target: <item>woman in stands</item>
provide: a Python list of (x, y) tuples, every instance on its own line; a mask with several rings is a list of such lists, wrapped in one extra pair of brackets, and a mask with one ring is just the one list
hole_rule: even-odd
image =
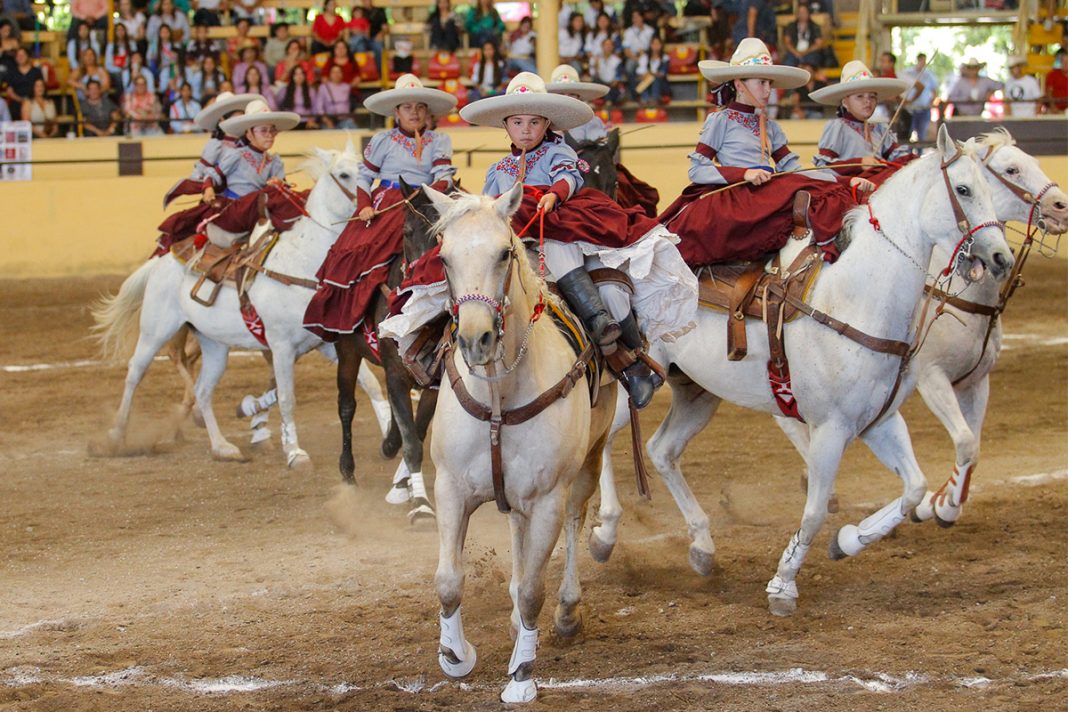
[[(799, 237), (811, 230), (816, 242), (822, 245), (827, 259), (836, 258), (832, 239), (839, 233), (845, 212), (855, 205), (849, 187), (870, 191), (874, 186), (864, 178), (838, 179), (830, 172), (783, 175), (801, 168), (799, 158), (789, 147), (786, 136), (776, 122), (766, 118), (766, 108), (773, 89), (793, 89), (808, 81), (808, 71), (774, 64), (763, 41), (748, 37), (741, 42), (729, 62), (701, 61), (700, 70), (716, 89), (717, 103), (725, 108), (707, 117), (696, 148), (689, 156), (691, 185), (659, 217), (660, 222), (681, 237), (680, 252), (691, 267), (726, 261), (757, 259), (784, 246), (792, 231)], [(807, 216), (795, 221), (792, 215)]]
[[(899, 167), (914, 157), (907, 145), (898, 144), (895, 134), (883, 123), (869, 122), (880, 101), (886, 101), (900, 96), (908, 86), (908, 82), (903, 79), (874, 77), (864, 63), (855, 59), (843, 67), (840, 83), (813, 92), (810, 96), (812, 100), (824, 105), (837, 107), (837, 117), (827, 123), (819, 141), (817, 154), (813, 160), (815, 165), (829, 168), (842, 175), (862, 176), (879, 185)], [(839, 165), (862, 163), (863, 167)]]
[(492, 96), (502, 93), (506, 83), (505, 64), (496, 45), (492, 42), (487, 41), (482, 45), (478, 61), (473, 64), (471, 70), (471, 79), (474, 84), (469, 91), (469, 99), (473, 101), (484, 97)]
[(96, 79), (101, 85), (102, 91), (106, 93), (111, 89), (111, 78), (106, 68), (100, 65), (96, 51), (91, 47), (85, 49), (81, 57), (81, 62), (77, 69), (72, 71), (68, 79), (68, 85), (77, 91), (80, 99), (84, 94), (83, 88), (90, 79)]
[(105, 65), (108, 71), (117, 79), (128, 62), (130, 57), (136, 49), (136, 43), (131, 39), (126, 25), (121, 22), (114, 24), (114, 40), (107, 45), (105, 55)]
[(346, 20), (336, 13), (336, 0), (325, 0), (322, 11), (314, 20), (312, 26), (312, 53), (328, 52), (333, 44), (340, 39), (344, 41), (346, 32)]
[(315, 96), (315, 110), (325, 128), (355, 129), (356, 125), (352, 115), (352, 90), (350, 84), (345, 82), (341, 66), (332, 64), (326, 75), (326, 80), (321, 83)]
[(22, 120), (32, 122), (31, 130), (35, 138), (49, 138), (57, 136), (59, 132), (59, 128), (56, 122), (57, 113), (55, 104), (47, 95), (47, 89), (43, 78), (37, 78), (33, 84), (33, 93), (31, 97), (22, 102), (21, 113)]
[(285, 85), (279, 91), (277, 95), (277, 105), (281, 110), (294, 112), (301, 116), (300, 129), (319, 129), (317, 106), (315, 100), (316, 91), (311, 87), (306, 71), (301, 64), (297, 64), (290, 71)]
[[(356, 219), (349, 222), (329, 252), (318, 272), (319, 287), (306, 310), (304, 326), (328, 341), (349, 339), (362, 321), (378, 286), (386, 281), (390, 264), (403, 250), (404, 206), (395, 207), (405, 199), (400, 190), (400, 179), (413, 187), (429, 184), (445, 185), (455, 172), (452, 162), (452, 144), (448, 135), (431, 129), (431, 119), (449, 113), (457, 102), (456, 97), (440, 90), (425, 88), (417, 77), (409, 74), (398, 78), (394, 88), (374, 94), (365, 100), (364, 105), (371, 112), (395, 119), (395, 128), (381, 131), (372, 137), (364, 152), (364, 166), (359, 178)], [(339, 344), (339, 353), (352, 350)]]
[(240, 89), (242, 93), (256, 94), (262, 97), (272, 110), (278, 110), (278, 105), (275, 94), (267, 80), (261, 73), (258, 64), (253, 64), (248, 67), (244, 77), (244, 82)]
[(303, 48), (301, 41), (297, 39), (291, 39), (286, 46), (284, 58), (274, 66), (274, 82), (287, 82), (293, 67), (299, 66), (303, 68), (309, 81), (314, 81), (315, 76), (314, 65), (308, 58)]

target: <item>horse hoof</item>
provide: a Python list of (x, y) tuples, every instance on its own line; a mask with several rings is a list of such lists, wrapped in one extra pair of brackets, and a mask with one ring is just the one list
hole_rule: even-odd
[(355, 469), (354, 459), (350, 453), (343, 453), (339, 458), (339, 470), (343, 480), (346, 483), (354, 483), (355, 481), (354, 475)]
[(831, 538), (829, 545), (828, 555), (831, 560), (840, 560), (846, 558), (848, 556), (841, 548), (838, 542), (837, 533)]
[(206, 427), (202, 414), (198, 406), (194, 406), (192, 410), (192, 418), (194, 423), (197, 427), (204, 428)]
[(584, 626), (583, 616), (577, 608), (573, 616), (567, 616), (562, 613), (562, 605), (558, 604), (554, 618), (554, 629), (557, 636), (564, 639), (571, 639), (578, 635)]
[(589, 541), (589, 547), (591, 556), (596, 563), (606, 563), (609, 559), (614, 549), (614, 543), (607, 542), (599, 536), (598, 531), (599, 527), (594, 527), (590, 534)]
[(454, 653), (450, 650), (439, 648), (439, 664), (443, 672), (449, 677), (453, 679), (462, 679), (471, 673), (477, 661), (477, 653), (475, 647), (465, 640), (464, 642), (465, 652), (465, 659), (461, 661), (457, 659)]
[(934, 513), (934, 519), (937, 525), (941, 528), (947, 529), (953, 527), (960, 513), (959, 507), (958, 509), (947, 508), (947, 513), (952, 512), (956, 515), (951, 519), (943, 518), (936, 509)]
[(910, 516), (913, 522), (919, 523), (931, 520), (935, 515), (933, 501), (934, 494), (928, 491), (921, 502), (913, 511)]
[(842, 527), (832, 535), (828, 550), (830, 560), (839, 560), (859, 554), (866, 547), (859, 537), (859, 530), (855, 525), (847, 524)]
[(524, 681), (511, 680), (501, 694), (501, 701), (507, 704), (521, 704), (533, 702), (537, 697), (537, 686), (532, 678)]
[[(410, 488), (410, 479), (406, 478), (404, 480), (394, 483), (392, 487), (388, 490), (385, 496), (385, 501), (392, 505), (406, 505), (412, 500)], [(431, 509), (431, 516), (433, 514)]]
[(246, 395), (237, 406), (236, 411), (236, 416), (239, 418), (247, 418), (255, 415), (258, 411), (258, 405), (255, 397), (251, 395)]
[(415, 506), (408, 512), (407, 517), (410, 525), (415, 525), (421, 522), (433, 522), (435, 519), (435, 514), (433, 509), (428, 501), (421, 498), (414, 500)]
[(307, 470), (311, 468), (311, 459), (307, 452), (300, 448), (296, 448), (287, 455), (287, 465), (290, 469), (297, 470)]
[(234, 445), (228, 443), (217, 449), (212, 449), (212, 456), (214, 460), (225, 462), (247, 462), (248, 458)]
[(772, 615), (780, 617), (788, 617), (793, 615), (797, 609), (797, 599), (788, 597), (780, 597), (769, 595), (768, 600), (769, 611)]
[(827, 512), (830, 514), (836, 514), (839, 510), (839, 500), (837, 494), (832, 494), (828, 501), (827, 508)]
[(696, 544), (691, 544), (689, 551), (689, 562), (692, 569), (701, 576), (706, 577), (712, 574), (714, 563), (714, 552), (709, 552), (699, 548)]

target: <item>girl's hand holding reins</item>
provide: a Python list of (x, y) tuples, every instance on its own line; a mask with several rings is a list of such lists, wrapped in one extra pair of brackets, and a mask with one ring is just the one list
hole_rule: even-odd
[(553, 193), (546, 193), (540, 200), (538, 204), (539, 209), (543, 209), (547, 213), (553, 211), (558, 201), (558, 196)]
[(767, 182), (771, 179), (772, 175), (769, 171), (761, 169), (747, 169), (744, 174), (744, 180), (754, 185), (761, 185)]
[(864, 192), (872, 192), (877, 187), (869, 180), (859, 177), (855, 177), (850, 180), (850, 186), (858, 189)]
[(361, 220), (366, 221), (370, 221), (375, 215), (375, 210), (372, 206), (367, 206), (360, 210), (357, 217)]
[(207, 203), (212, 203), (216, 196), (215, 192), (213, 187), (209, 185), (207, 188), (205, 188), (202, 194), (202, 202)]
[(873, 167), (882, 165), (882, 162), (874, 156), (865, 156), (861, 158), (861, 162), (864, 166)]

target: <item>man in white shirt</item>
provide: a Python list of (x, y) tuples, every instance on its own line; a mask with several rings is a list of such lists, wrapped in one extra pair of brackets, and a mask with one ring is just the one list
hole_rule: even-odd
[(623, 52), (625, 57), (625, 71), (629, 84), (633, 84), (640, 56), (647, 51), (655, 32), (653, 28), (646, 24), (644, 17), (640, 11), (636, 10), (632, 13), (632, 25), (624, 31), (622, 41)]
[(923, 53), (918, 53), (915, 67), (902, 71), (902, 78), (906, 79), (912, 83), (911, 87), (906, 90), (906, 103), (905, 107), (911, 118), (911, 132), (917, 133), (917, 141), (925, 141), (930, 120), (932, 105), (937, 97), (938, 81), (926, 66), (927, 55)]
[(1024, 69), (1027, 63), (1026, 57), (1020, 56), (1009, 56), (1008, 61), (1008, 68), (1011, 76), (1004, 84), (1004, 96), (1006, 100), (1006, 114), (1017, 117), (1032, 117), (1036, 116), (1037, 100), (1043, 96), (1038, 82), (1033, 75), (1024, 75)]

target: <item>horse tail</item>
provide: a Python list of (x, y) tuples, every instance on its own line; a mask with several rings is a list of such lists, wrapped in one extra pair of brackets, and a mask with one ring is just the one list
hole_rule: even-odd
[(116, 361), (124, 360), (131, 355), (135, 346), (139, 328), (139, 316), (147, 284), (160, 260), (152, 257), (140, 267), (123, 282), (117, 294), (100, 298), (90, 309), (95, 323), (91, 328), (102, 357), (107, 360)]

